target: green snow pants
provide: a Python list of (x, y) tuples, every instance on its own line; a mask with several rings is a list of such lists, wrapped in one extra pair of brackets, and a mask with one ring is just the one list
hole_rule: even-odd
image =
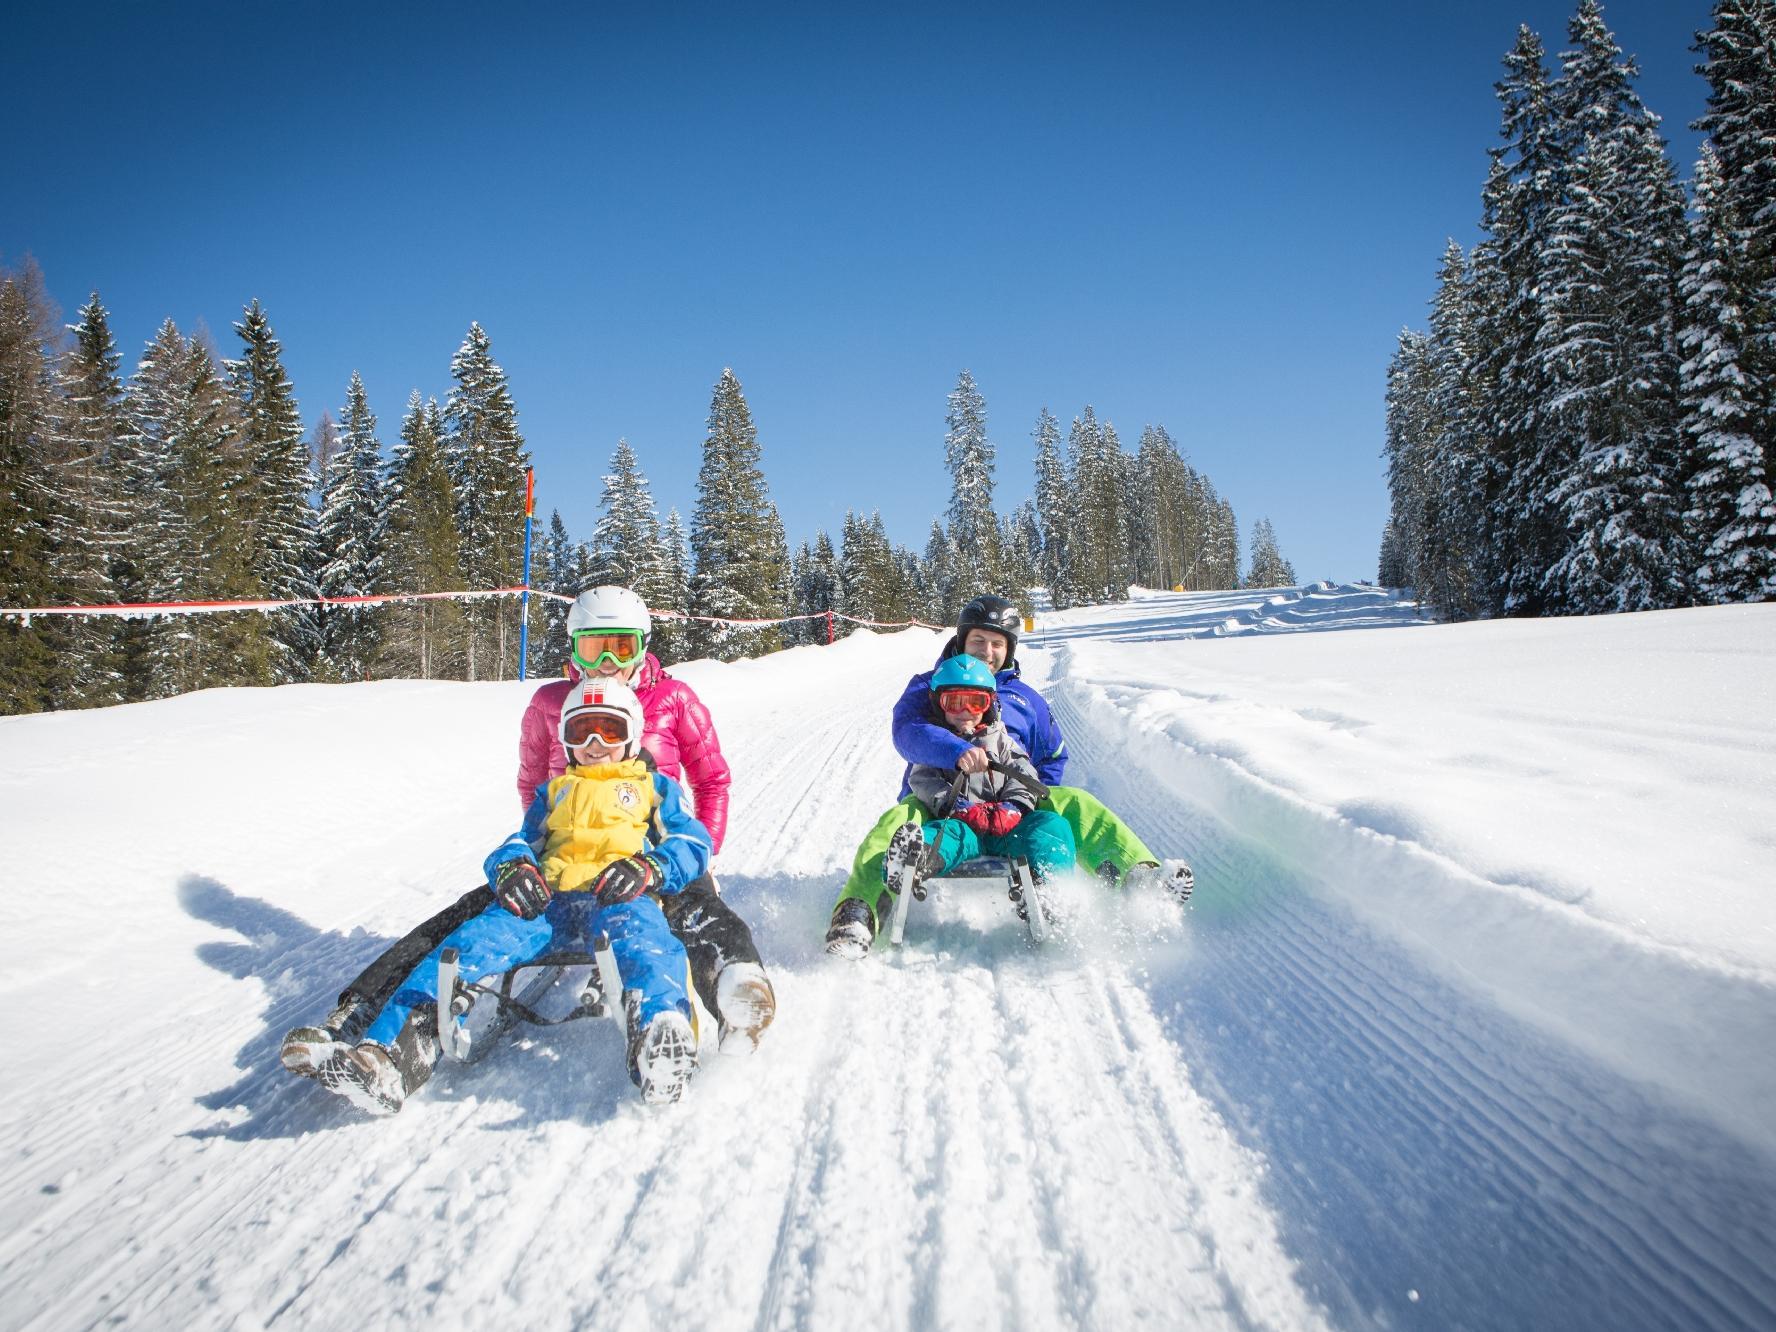
[[(1073, 831), (1077, 864), (1088, 873), (1095, 873), (1098, 866), (1108, 860), (1120, 874), (1138, 862), (1159, 860), (1117, 815), (1085, 789), (1055, 785), (1039, 808), (1052, 809)], [(884, 812), (856, 850), (851, 873), (837, 901), (858, 898), (868, 903), (879, 929), (885, 917), (880, 905), (886, 892), (883, 868), (886, 850), (895, 830), (908, 821), (922, 825), (933, 817), (920, 800), (910, 795)]]

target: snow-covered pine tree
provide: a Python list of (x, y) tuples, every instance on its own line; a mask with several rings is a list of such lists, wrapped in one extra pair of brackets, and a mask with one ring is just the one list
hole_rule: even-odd
[(672, 614), (655, 616), (652, 637), (652, 649), (663, 664), (669, 665), (690, 658), (691, 623), (675, 616), (688, 615), (690, 608), (690, 553), (682, 520), (676, 508), (670, 508), (661, 533), (662, 575), (661, 589), (655, 601), (650, 602), (650, 609)]
[[(119, 601), (114, 580), (128, 518), (120, 479), (125, 469), (123, 387), (119, 373), (120, 357), (109, 327), (108, 314), (95, 291), (81, 309), (61, 371), (62, 418), (56, 467), (61, 498), (54, 544), (54, 581), (62, 596), (78, 605)], [(123, 621), (114, 617), (70, 617), (57, 626), (54, 650), (60, 664), (54, 698), (56, 707), (86, 707), (126, 701), (123, 683)]]
[(1428, 397), (1425, 406), (1435, 423), (1439, 441), (1429, 466), (1418, 589), (1446, 619), (1467, 619), (1480, 613), (1488, 577), (1477, 565), (1483, 554), (1485, 496), (1495, 490), (1490, 442), (1485, 423), (1485, 400), (1480, 388), (1475, 339), (1478, 291), (1460, 247), (1452, 239), (1446, 247), (1431, 315), (1431, 339), (1427, 345)]
[[(571, 657), (571, 644), (566, 627), (570, 605), (550, 598), (535, 598), (540, 604), (530, 642), (530, 659), (526, 665), (529, 676), (548, 678), (559, 675)], [(533, 587), (568, 597), (576, 596), (581, 589), (576, 581), (576, 550), (558, 510), (552, 510), (547, 530), (534, 553)]]
[[(1237, 520), (1231, 504), (1224, 499), (1216, 499), (1206, 525), (1209, 575), (1211, 580), (1209, 586), (1214, 589), (1231, 589), (1239, 586), (1239, 538)], [(1214, 494), (1211, 486), (1208, 493)]]
[[(443, 449), (444, 420), (435, 399), (423, 403), (417, 390), (412, 393), (391, 458), (384, 489), (387, 518), (382, 575), (389, 589), (403, 593), (455, 592), (463, 589), (454, 487)], [(419, 679), (463, 678), (466, 673), (466, 624), (461, 602), (436, 599), (391, 604), (380, 609), (378, 638), (383, 675)]]
[[(842, 525), (837, 564), (839, 584), (839, 608), (844, 614), (861, 619), (876, 619), (875, 607), (879, 594), (877, 571), (871, 548), (867, 524), (855, 511), (848, 509)], [(855, 632), (855, 626), (840, 625), (842, 633)]]
[(1565, 469), (1550, 470), (1538, 429), (1540, 405), (1549, 399), (1536, 340), (1542, 324), (1538, 262), (1552, 235), (1552, 214), (1559, 205), (1565, 177), (1565, 161), (1541, 39), (1524, 25), (1504, 61), (1507, 76), (1494, 87), (1501, 106), (1501, 145), (1490, 149), (1491, 165), (1483, 196), (1482, 228), (1487, 233), (1474, 255), (1480, 317), (1481, 377), (1486, 387), (1485, 411), (1498, 487), (1487, 495), (1481, 564), (1495, 580), (1487, 600), (1492, 613), (1539, 614), (1542, 605), (1543, 575), (1564, 548), (1564, 524), (1550, 497)]
[(1428, 601), (1425, 549), (1430, 538), (1434, 455), (1439, 442), (1433, 413), (1434, 385), (1429, 338), (1423, 333), (1403, 329), (1387, 372), (1385, 456), (1390, 500), (1388, 524), (1398, 565), (1396, 586), (1413, 588), (1421, 601)]
[(1409, 575), (1397, 536), (1394, 522), (1391, 518), (1385, 523), (1378, 556), (1377, 584), (1385, 588), (1398, 589), (1409, 586)]
[[(462, 576), (474, 591), (516, 586), (521, 580), (523, 560), (525, 473), (530, 461), (518, 425), (517, 412), (504, 371), (493, 359), (490, 340), (478, 323), (473, 323), (450, 364), (454, 384), (444, 404), (444, 454), (453, 485)], [(481, 598), (466, 603), (468, 679), (505, 679), (516, 675), (519, 620), (516, 598)]]
[[(281, 361), (281, 345), (257, 299), (246, 308), (235, 329), (243, 345), (242, 356), (226, 363), (229, 382), (239, 404), (239, 463), (229, 483), (235, 514), (247, 524), (248, 568), (256, 596), (279, 600), (314, 598), (318, 590), (319, 550), (316, 535), (316, 515), (310, 499), (315, 487), (303, 425), (292, 385)], [(271, 679), (281, 682), (307, 678), (320, 648), (319, 618), (310, 605), (255, 618), (269, 636)]]
[[(696, 615), (731, 620), (776, 618), (783, 614), (787, 558), (786, 542), (760, 466), (761, 450), (741, 385), (731, 368), (724, 370), (713, 391), (690, 539), (694, 564), (690, 588), (691, 607)], [(738, 626), (692, 622), (692, 647), (696, 654), (730, 660), (777, 650), (782, 641), (776, 625)]]
[[(794, 614), (815, 617), (824, 617), (827, 612), (841, 610), (837, 561), (831, 536), (823, 530), (817, 532), (814, 543), (803, 542), (798, 549), (794, 563)], [(824, 618), (812, 618), (797, 623), (794, 641), (809, 644), (822, 644), (826, 642), (828, 626)], [(845, 629), (844, 625), (834, 624), (835, 637)]]
[(1075, 605), (1074, 589), (1076, 580), (1074, 566), (1077, 550), (1077, 505), (1061, 452), (1059, 424), (1046, 406), (1042, 408), (1033, 431), (1036, 447), (1035, 459), (1034, 500), (1044, 540), (1040, 578), (1046, 584), (1051, 605), (1057, 609)]
[(1043, 584), (1042, 563), (1043, 546), (1041, 529), (1033, 500), (1024, 500), (1007, 519), (1002, 532), (1002, 548), (1006, 553), (1006, 586), (1016, 590), (1007, 593), (1028, 613), (1033, 607), (1032, 590)]
[(1537, 466), (1564, 521), (1563, 549), (1544, 575), (1542, 605), (1557, 614), (1649, 609), (1683, 604), (1690, 559), (1679, 525), (1678, 359), (1675, 336), (1676, 284), (1684, 245), (1683, 200), (1658, 131), (1658, 118), (1645, 108), (1631, 84), (1636, 72), (1606, 27), (1597, 0), (1579, 0), (1555, 93), (1557, 120), (1566, 141), (1566, 186), (1537, 269), (1543, 319), (1535, 340), (1544, 386)]
[(947, 512), (948, 532), (954, 551), (954, 562), (948, 571), (950, 586), (959, 602), (985, 591), (997, 592), (1001, 581), (998, 546), (999, 528), (993, 504), (995, 449), (987, 435), (985, 401), (969, 371), (963, 368), (949, 397), (946, 415), (945, 464), (951, 479), (951, 495)]
[(1128, 513), (1126, 507), (1126, 463), (1113, 425), (1098, 422), (1089, 404), (1074, 422), (1068, 439), (1073, 487), (1076, 496), (1080, 555), (1074, 564), (1080, 600), (1095, 602), (1127, 600), (1130, 577)]
[(594, 582), (631, 588), (652, 606), (663, 561), (659, 546), (660, 524), (651, 488), (627, 439), (620, 439), (610, 459), (610, 470), (602, 478), (600, 513), (591, 541)]
[(1741, 302), (1746, 296), (1732, 277), (1734, 236), (1744, 230), (1722, 199), (1719, 157), (1705, 140), (1696, 172), (1692, 240), (1679, 285), (1685, 302), (1685, 323), (1679, 340), (1688, 356), (1680, 369), (1686, 433), (1690, 443), (1685, 515), (1700, 561), (1694, 576), (1699, 599), (1719, 603), (1776, 598), (1776, 504), (1772, 498), (1767, 451), (1753, 432), (1758, 418), (1752, 385), (1741, 365), (1750, 336)]
[[(1707, 475), (1703, 496), (1692, 491), (1688, 507), (1697, 515), (1701, 589), (1706, 599), (1771, 597), (1769, 542), (1757, 536), (1768, 495), (1776, 494), (1776, 4), (1771, 0), (1716, 0), (1711, 30), (1698, 34), (1694, 49), (1705, 58), (1699, 70), (1709, 84), (1708, 110), (1693, 127), (1706, 132), (1713, 165), (1698, 166), (1693, 269), (1685, 286), (1686, 323), (1692, 331), (1686, 343), (1686, 430), (1692, 446), (1691, 478)], [(1705, 202), (1702, 180), (1706, 169), (1710, 179)]]
[(1168, 588), (1184, 583), (1190, 499), (1189, 470), (1172, 438), (1162, 425), (1145, 426), (1135, 460), (1135, 571), (1135, 580), (1149, 587)]
[(334, 458), (342, 447), (339, 431), (330, 413), (324, 408), (313, 429), (310, 442), (311, 469), (324, 491), (327, 477)]
[(1262, 588), (1295, 586), (1296, 576), (1291, 564), (1281, 556), (1272, 526), (1267, 518), (1261, 518), (1254, 527), (1251, 545), (1251, 563), (1243, 585), (1249, 588)]
[(967, 598), (962, 591), (955, 572), (959, 561), (953, 539), (939, 520), (933, 519), (923, 558), (925, 594), (922, 600), (920, 617), (932, 623), (943, 624), (953, 623), (960, 606)]
[[(256, 542), (252, 516), (237, 502), (244, 463), (240, 403), (224, 381), (217, 357), (205, 338), (186, 339), (168, 319), (149, 345), (125, 395), (132, 469), (128, 479), (131, 525), (127, 547), (130, 584), (121, 589), (130, 601), (232, 600), (263, 595), (254, 565)], [(211, 686), (275, 683), (277, 646), (257, 612), (163, 616), (144, 625), (140, 642), (133, 642), (125, 681), (132, 697), (163, 697)]]
[[(354, 370), (349, 381), (343, 416), (344, 428), (323, 475), (319, 541), (323, 557), (319, 579), (321, 594), (333, 598), (370, 595), (383, 590), (382, 571), (387, 515), (382, 483), (382, 448), (360, 374)], [(334, 679), (367, 680), (378, 653), (376, 636), (381, 617), (368, 606), (322, 608), (322, 658), (328, 674)]]
[[(0, 271), (0, 534), (0, 605), (27, 607), (57, 602), (60, 596), (53, 580), (52, 561), (55, 533), (60, 521), (51, 473), (61, 408), (56, 383), (54, 342), (58, 320), (34, 263), (27, 262), (19, 271)], [(51, 642), (41, 633), (41, 621), (28, 626), (17, 618), (0, 619), (0, 715), (36, 712), (52, 706), (56, 693), (57, 662)]]

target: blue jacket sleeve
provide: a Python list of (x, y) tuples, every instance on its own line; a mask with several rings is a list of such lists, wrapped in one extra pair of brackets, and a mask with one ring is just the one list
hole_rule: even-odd
[(932, 672), (925, 672), (911, 679), (893, 710), (892, 737), (896, 750), (908, 763), (943, 769), (953, 769), (971, 744), (947, 728), (931, 721), (929, 714), (929, 684)]
[[(1008, 726), (1031, 760), (1042, 783), (1049, 786), (1062, 784), (1067, 757), (1064, 739), (1047, 702), (1040, 693), (1021, 681), (1002, 674), (999, 681), (1002, 704)], [(1015, 693), (1019, 705), (1015, 719), (1011, 709), (1003, 706), (1004, 697)]]
[(484, 878), (491, 886), (498, 866), (508, 860), (527, 859), (536, 863), (544, 841), (544, 826), (548, 812), (547, 801), (547, 783), (538, 786), (526, 814), (521, 830), (506, 839), (484, 860)]
[(713, 843), (708, 829), (685, 809), (680, 786), (669, 777), (656, 773), (653, 781), (659, 801), (656, 811), (657, 826), (650, 829), (650, 855), (662, 866), (663, 880), (660, 891), (667, 894), (676, 893), (707, 872), (713, 855)]

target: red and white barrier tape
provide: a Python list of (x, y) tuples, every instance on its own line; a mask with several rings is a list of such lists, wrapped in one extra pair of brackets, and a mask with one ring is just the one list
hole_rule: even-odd
[[(364, 595), (273, 600), (182, 601), (19, 608), (0, 608), (0, 617), (18, 618), (26, 627), (35, 616), (126, 616), (204, 614), (272, 610), (301, 606), (362, 606), (445, 599), (481, 599), (525, 594), (571, 604), (575, 598), (563, 594), (522, 586), (488, 590)], [(673, 611), (651, 610), (649, 614), (661, 618), (746, 626), (772, 625), (812, 619), (840, 620), (872, 628), (922, 627), (938, 631), (944, 627), (919, 621), (878, 622), (833, 611), (763, 619), (736, 619), (691, 615)]]

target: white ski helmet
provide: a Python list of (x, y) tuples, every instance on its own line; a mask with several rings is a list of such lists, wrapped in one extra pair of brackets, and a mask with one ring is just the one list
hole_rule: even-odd
[(625, 587), (610, 585), (603, 585), (584, 590), (575, 599), (568, 615), (567, 629), (570, 636), (585, 630), (617, 631), (624, 630), (640, 632), (644, 646), (651, 632), (651, 618), (644, 602), (635, 592)]
[(562, 704), (558, 732), (563, 747), (570, 750), (575, 747), (569, 740), (570, 720), (584, 713), (620, 718), (625, 725), (621, 753), (625, 760), (639, 756), (645, 727), (645, 715), (637, 695), (627, 683), (612, 677), (587, 676), (573, 682)]

